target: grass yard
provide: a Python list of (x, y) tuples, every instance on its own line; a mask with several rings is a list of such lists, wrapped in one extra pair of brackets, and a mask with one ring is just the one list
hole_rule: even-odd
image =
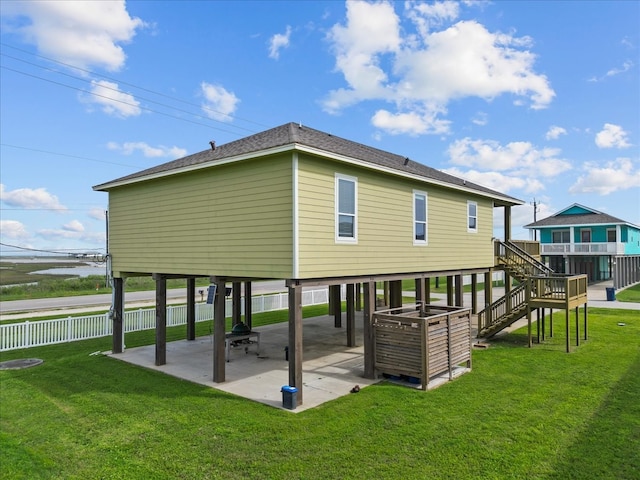
[(627, 302), (640, 303), (640, 283), (635, 285), (627, 288), (616, 292), (616, 298), (618, 301)]
[[(30, 357), (43, 358), (44, 364), (29, 369), (0, 372), (0, 479), (439, 479), (640, 479), (640, 311), (589, 309), (590, 339), (570, 354), (564, 353), (563, 319), (554, 317), (556, 338), (527, 349), (524, 329), (492, 342), (490, 348), (473, 352), (473, 371), (433, 391), (424, 392), (383, 382), (297, 415), (91, 353), (110, 349), (110, 338), (2, 353), (0, 361)], [(128, 334), (127, 346), (153, 342), (153, 333)], [(184, 335), (184, 328), (168, 333), (173, 340)]]

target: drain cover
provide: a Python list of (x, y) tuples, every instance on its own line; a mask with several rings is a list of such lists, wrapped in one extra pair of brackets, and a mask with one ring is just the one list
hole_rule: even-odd
[(35, 358), (31, 358), (27, 359), (19, 359), (1, 362), (0, 363), (0, 370), (10, 370), (27, 368), (39, 365), (39, 364), (43, 363), (43, 360)]

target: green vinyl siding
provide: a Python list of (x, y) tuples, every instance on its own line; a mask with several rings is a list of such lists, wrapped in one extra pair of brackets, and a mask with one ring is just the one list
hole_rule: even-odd
[[(366, 169), (300, 154), (298, 166), (299, 278), (347, 275), (359, 275), (492, 267), (493, 263), (493, 206), (490, 200), (419, 182), (382, 174)], [(355, 244), (336, 243), (335, 238), (335, 209), (334, 186), (335, 173), (358, 178), (358, 238)], [(427, 218), (428, 240), (427, 245), (413, 245), (413, 190), (424, 191), (427, 195)], [(478, 203), (478, 233), (467, 232), (467, 203), (470, 199)]]
[(276, 157), (260, 158), (115, 188), (109, 191), (110, 228), (108, 232), (114, 272), (131, 272), (288, 278), (292, 272), (293, 231), (292, 222), (292, 166), (290, 155), (281, 155)]

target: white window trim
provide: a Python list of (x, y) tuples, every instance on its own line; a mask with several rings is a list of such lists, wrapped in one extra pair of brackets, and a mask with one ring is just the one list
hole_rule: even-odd
[[(428, 245), (428, 231), (429, 233), (428, 224), (428, 196), (427, 192), (417, 190), (413, 190), (413, 194), (412, 198), (413, 202), (413, 244), (422, 246), (423, 245)], [(415, 210), (416, 196), (424, 196), (425, 204), (425, 217), (424, 221), (425, 227), (425, 240), (416, 240), (416, 224), (418, 221), (416, 218), (416, 208)]]
[[(474, 201), (467, 201), (467, 210), (466, 214), (467, 230), (468, 233), (477, 233), (478, 231), (478, 203)], [(469, 210), (470, 205), (473, 205), (471, 204), (475, 205), (475, 209), (476, 213), (474, 219), (475, 217), (476, 223), (475, 221), (476, 227), (474, 228), (469, 227), (469, 220), (471, 216)]]
[[(335, 192), (334, 196), (335, 210), (335, 242), (343, 244), (356, 244), (358, 241), (358, 179), (356, 177), (335, 173)], [(354, 197), (355, 195), (354, 204), (354, 237), (339, 237), (339, 219), (340, 215), (339, 208), (339, 181), (341, 180), (350, 181), (354, 183)]]
[[(592, 232), (591, 228), (581, 228), (580, 231), (580, 243), (592, 243)], [(588, 242), (584, 242), (583, 239), (583, 232), (589, 232), (589, 240)]]

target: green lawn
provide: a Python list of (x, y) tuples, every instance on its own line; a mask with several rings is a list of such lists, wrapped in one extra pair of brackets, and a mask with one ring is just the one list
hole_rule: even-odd
[[(93, 353), (111, 348), (109, 338), (3, 353), (0, 360), (30, 357), (43, 358), (45, 364), (25, 370), (0, 371), (0, 479), (361, 479), (438, 479), (640, 479), (640, 311), (590, 309), (590, 339), (570, 354), (564, 353), (563, 315), (554, 319), (556, 338), (528, 349), (523, 329), (493, 342), (488, 349), (473, 351), (473, 371), (433, 391), (424, 392), (383, 382), (296, 415)], [(127, 335), (127, 346), (152, 342), (153, 333), (143, 332)], [(185, 335), (183, 328), (169, 331), (171, 340)]]
[(618, 301), (640, 303), (640, 283), (628, 288), (616, 292), (616, 298)]

